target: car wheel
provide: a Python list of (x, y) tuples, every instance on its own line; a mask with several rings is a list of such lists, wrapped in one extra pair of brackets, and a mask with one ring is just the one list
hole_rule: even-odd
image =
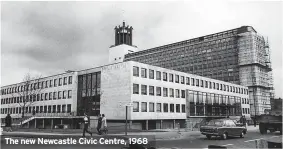
[(206, 135), (207, 139), (211, 139), (211, 135)]
[(243, 138), (244, 138), (245, 133), (242, 131), (240, 137)]
[(223, 140), (226, 140), (228, 135), (226, 134), (228, 133), (223, 133), (223, 135), (221, 136)]

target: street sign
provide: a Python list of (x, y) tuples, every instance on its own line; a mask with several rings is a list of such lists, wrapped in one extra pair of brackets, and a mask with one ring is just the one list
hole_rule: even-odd
[(131, 102), (128, 103), (124, 106), (132, 107), (133, 105), (133, 103)]

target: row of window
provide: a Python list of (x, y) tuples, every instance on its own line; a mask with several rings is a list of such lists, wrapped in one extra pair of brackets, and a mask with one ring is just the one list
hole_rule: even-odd
[[(162, 76), (160, 71), (155, 71), (151, 69), (149, 69), (149, 73), (147, 73), (147, 69), (145, 68), (138, 69), (140, 68), (136, 66), (134, 66), (133, 69), (133, 76), (152, 79), (160, 80), (178, 83), (194, 86), (212, 89), (220, 90), (224, 91), (237, 93), (242, 94), (248, 94), (248, 89), (232, 86), (227, 85), (213, 82), (204, 80), (198, 79), (182, 76), (175, 74), (169, 73), (169, 77), (168, 78), (168, 73), (164, 72), (163, 71)], [(141, 73), (138, 71), (141, 70)]]
[[(70, 113), (71, 111), (71, 104), (65, 104), (61, 105), (53, 105), (37, 106), (33, 106), (25, 107), (25, 108), (24, 112), (27, 113), (34, 113), (32, 112), (39, 113)], [(1, 108), (1, 114), (21, 114), (23, 111), (23, 107), (16, 107), (12, 108)]]
[(250, 109), (248, 108), (242, 108), (242, 113), (245, 114), (250, 114)]
[[(161, 104), (163, 103), (144, 102), (133, 102), (133, 112), (163, 112), (180, 113), (185, 113), (185, 104), (176, 104), (170, 103), (172, 104), (165, 103)], [(140, 105), (141, 103), (141, 107)]]
[(6, 98), (1, 99), (1, 104), (6, 104), (19, 103), (23, 103), (25, 99), (26, 102), (25, 103), (29, 102), (40, 101), (51, 100), (62, 99), (68, 99), (72, 98), (72, 90), (65, 90), (63, 91), (53, 92), (37, 94), (27, 96), (23, 97), (25, 96), (16, 97)]
[[(145, 85), (133, 84), (133, 94), (139, 94), (141, 92), (141, 94), (141, 95), (162, 96), (162, 94), (161, 87), (149, 86)], [(168, 97), (168, 89), (169, 89), (169, 97), (181, 98), (185, 98), (185, 90), (175, 89), (172, 88), (167, 88), (163, 87), (163, 97)], [(140, 85), (141, 87), (141, 91), (140, 90)]]
[[(44, 81), (40, 81), (33, 83), (28, 83), (27, 85), (23, 85), (12, 87), (6, 89), (2, 89), (1, 91), (1, 95), (9, 94), (14, 93), (22, 92), (28, 90), (33, 90), (46, 88), (55, 86), (54, 87), (70, 84), (72, 84), (72, 76), (68, 76), (70, 77), (65, 77), (57, 79), (48, 80)], [(31, 82), (33, 82), (32, 80)]]

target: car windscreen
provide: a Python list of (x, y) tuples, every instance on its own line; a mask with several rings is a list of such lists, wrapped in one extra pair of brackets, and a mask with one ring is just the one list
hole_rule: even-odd
[(210, 122), (206, 125), (217, 126), (223, 126), (224, 122), (220, 120), (213, 120), (209, 121)]

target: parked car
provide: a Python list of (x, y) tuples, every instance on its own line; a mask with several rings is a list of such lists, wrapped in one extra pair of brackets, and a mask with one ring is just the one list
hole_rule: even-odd
[(223, 119), (215, 119), (210, 121), (205, 125), (200, 127), (200, 130), (201, 134), (206, 135), (206, 136), (209, 140), (213, 136), (220, 136), (223, 140), (227, 139), (227, 137), (234, 136), (244, 137), (244, 136), (247, 132), (247, 131), (246, 127), (242, 126), (241, 124), (237, 124), (234, 120), (227, 118)]

